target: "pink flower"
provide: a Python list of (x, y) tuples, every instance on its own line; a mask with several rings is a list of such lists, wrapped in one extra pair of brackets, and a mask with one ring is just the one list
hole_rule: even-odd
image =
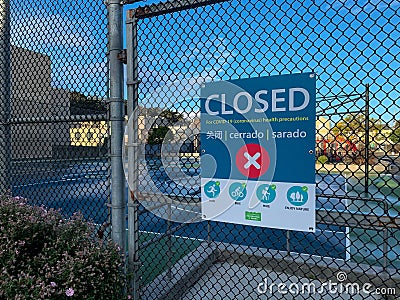
[(54, 282), (50, 282), (50, 286), (52, 287), (56, 287), (58, 285)]
[(65, 293), (67, 297), (70, 297), (74, 295), (74, 290), (72, 288), (68, 288)]

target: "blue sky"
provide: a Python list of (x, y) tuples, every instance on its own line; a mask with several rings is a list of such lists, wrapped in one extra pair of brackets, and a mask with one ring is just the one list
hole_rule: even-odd
[[(191, 77), (207, 77), (213, 80), (221, 80), (314, 71), (318, 73), (318, 96), (327, 96), (363, 93), (365, 83), (371, 83), (371, 106), (385, 121), (390, 121), (395, 114), (399, 118), (399, 91), (397, 87), (400, 65), (397, 56), (400, 51), (397, 41), (399, 39), (400, 5), (398, 1), (385, 2), (381, 1), (306, 1), (231, 1), (229, 2), (141, 21), (140, 32), (139, 51), (142, 74), (149, 81), (144, 91), (149, 91), (164, 82)], [(341, 111), (364, 109), (364, 101), (360, 100), (354, 105), (350, 104)], [(321, 107), (325, 109), (333, 102), (321, 101)]]
[(88, 95), (105, 96), (107, 91), (106, 44), (106, 8), (102, 1), (55, 0), (35, 1), (24, 0), (20, 1), (11, 0), (11, 21), (12, 44), (21, 47), (49, 55), (52, 63), (52, 78), (54, 86), (71, 90), (77, 90)]
[[(376, 116), (390, 122), (395, 114), (399, 120), (400, 95), (398, 90), (400, 63), (398, 58), (400, 33), (400, 2), (379, 0), (361, 1), (334, 0), (322, 1), (282, 1), (236, 0), (183, 12), (179, 12), (140, 21), (139, 36), (140, 76), (143, 82), (141, 94), (147, 94), (158, 87), (178, 80), (201, 77), (211, 80), (222, 80), (314, 71), (318, 73), (317, 88), (318, 96), (327, 96), (363, 93), (365, 83), (371, 83), (371, 104)], [(13, 44), (51, 55), (54, 85), (72, 90), (78, 90), (86, 94), (106, 96), (106, 10), (102, 1), (80, 1), (76, 0), (36, 1), (12, 1), (13, 33)], [(345, 107), (343, 111), (362, 109), (365, 103), (361, 100), (354, 105)], [(138, 4), (125, 6), (124, 11), (138, 6), (160, 1), (143, 1)], [(330, 105), (339, 103), (330, 101), (320, 102), (321, 108), (325, 109)]]

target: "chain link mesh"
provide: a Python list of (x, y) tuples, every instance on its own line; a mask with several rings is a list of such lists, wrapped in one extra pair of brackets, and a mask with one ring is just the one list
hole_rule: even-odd
[[(107, 65), (106, 52), (107, 18), (106, 7), (102, 1), (11, 1), (10, 6), (11, 66), (11, 114), (7, 120), (11, 130), (11, 170), (8, 174), (10, 178), (12, 195), (27, 198), (31, 204), (59, 209), (67, 216), (79, 211), (87, 218), (99, 224), (108, 222), (109, 214), (106, 204), (109, 200), (109, 178), (108, 145), (109, 141), (107, 91)], [(1, 1), (1, 11), (8, 1)]]
[[(138, 170), (139, 226), (140, 294), (142, 299), (347, 299), (356, 297), (360, 299), (397, 298), (400, 291), (399, 177), (400, 173), (399, 64), (398, 60), (400, 8), (398, 1), (217, 1), (184, 0), (137, 8), (134, 15), (137, 19), (139, 96), (138, 138), (144, 145)], [(10, 104), (1, 106), (0, 166), (3, 171), (8, 164), (10, 172), (0, 172), (4, 183), (10, 182), (12, 195), (28, 198), (32, 204), (58, 208), (67, 215), (79, 211), (100, 225), (109, 222), (108, 202), (110, 172), (108, 156), (110, 134), (108, 124), (106, 38), (107, 31), (106, 6), (100, 1), (10, 1), (0, 1), (2, 36), (11, 35), (11, 45), (1, 43), (1, 80), (4, 72), (11, 71), (11, 82), (3, 82), (1, 100), (12, 99)], [(307, 233), (199, 220), (200, 128), (199, 103), (186, 88), (194, 83), (297, 73), (317, 72), (316, 165), (317, 203), (317, 233)], [(164, 152), (175, 167), (166, 167), (161, 163), (162, 141), (184, 138), (177, 152), (169, 150)], [(165, 195), (169, 198), (167, 205), (157, 205)], [(3, 17), (8, 8), (11, 13), (10, 23)], [(178, 178), (181, 171), (190, 179)], [(186, 223), (179, 223), (184, 215)]]
[[(370, 299), (398, 297), (400, 273), (399, 188), (399, 127), (399, 36), (400, 7), (398, 1), (232, 1), (200, 5), (200, 1), (176, 1), (136, 8), (133, 13), (137, 19), (139, 95), (138, 135), (140, 143), (147, 144), (139, 164), (138, 194), (142, 205), (139, 218), (139, 249), (141, 298), (146, 299), (318, 299)], [(166, 220), (161, 215), (187, 209), (194, 221), (201, 214), (190, 206), (199, 202), (199, 181), (172, 179), (161, 159), (161, 142), (178, 137), (180, 129), (193, 138), (179, 149), (179, 155), (169, 157), (181, 171), (195, 179), (200, 173), (199, 142), (196, 136), (200, 130), (199, 101), (191, 98), (187, 87), (197, 81), (216, 81), (296, 73), (317, 72), (316, 161), (317, 205), (317, 229), (315, 234), (207, 221), (184, 224)], [(162, 209), (153, 205), (159, 202), (160, 195), (149, 188), (154, 182), (160, 192), (174, 199)], [(323, 283), (336, 283), (336, 288), (329, 290)], [(306, 285), (316, 287), (316, 291), (302, 290)], [(361, 290), (349, 290), (349, 283)], [(183, 10), (178, 9), (179, 3), (187, 7)], [(370, 283), (367, 291), (361, 289)], [(174, 137), (168, 137), (168, 129)]]

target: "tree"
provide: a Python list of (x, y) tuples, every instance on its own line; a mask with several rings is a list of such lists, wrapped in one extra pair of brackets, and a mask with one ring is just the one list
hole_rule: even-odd
[(167, 135), (171, 127), (175, 125), (178, 122), (184, 120), (184, 118), (182, 114), (178, 112), (167, 109), (160, 111), (159, 108), (152, 109), (153, 113), (154, 111), (159, 110), (149, 134), (148, 138), (147, 143), (151, 145), (161, 144), (165, 141), (172, 141), (173, 137), (171, 133)]
[[(364, 113), (349, 113), (340, 121), (336, 123), (332, 130), (332, 131), (336, 136), (341, 135), (345, 136), (348, 139), (359, 139), (360, 137), (365, 135), (366, 123), (366, 117)], [(374, 118), (369, 118), (369, 132), (379, 132), (386, 128), (386, 124), (382, 120)]]
[(70, 104), (70, 111), (71, 115), (81, 115), (94, 114), (105, 113), (107, 110), (107, 106), (105, 102), (101, 98), (95, 97), (90, 97), (76, 91), (72, 91), (69, 96)]
[(165, 120), (171, 125), (173, 125), (173, 124), (183, 120), (184, 119), (182, 114), (178, 112), (170, 110), (171, 109), (165, 109), (167, 110), (163, 110), (160, 114), (159, 117)]
[(168, 135), (169, 129), (167, 126), (159, 126), (161, 127), (152, 128), (148, 137), (148, 144), (153, 145), (158, 145), (163, 143), (165, 141), (163, 140), (168, 140), (171, 138), (170, 135), (169, 133)]

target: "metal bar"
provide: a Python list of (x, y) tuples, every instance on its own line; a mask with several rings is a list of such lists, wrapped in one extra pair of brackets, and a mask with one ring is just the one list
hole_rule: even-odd
[(15, 124), (46, 123), (55, 123), (68, 122), (103, 121), (108, 121), (108, 118), (109, 119), (107, 114), (100, 114), (98, 115), (80, 115), (58, 116), (43, 117), (21, 118), (11, 118), (9, 122), (11, 124)]
[(138, 2), (142, 2), (144, 0), (123, 0), (123, 4), (133, 4)]
[(350, 99), (346, 101), (333, 105), (323, 109), (318, 110), (316, 113), (318, 114), (324, 111), (330, 110), (336, 108), (336, 107), (343, 108), (343, 105), (349, 103), (351, 103), (358, 100), (362, 98), (361, 96), (359, 97), (354, 99)]
[(122, 6), (119, 0), (109, 0), (107, 5), (108, 17), (108, 50), (109, 72), (109, 99), (111, 99), (110, 108), (111, 136), (111, 169), (112, 171), (111, 182), (112, 225), (112, 237), (114, 241), (120, 248), (122, 253), (125, 253), (126, 228), (125, 221), (125, 183), (122, 159), (122, 147), (124, 119), (123, 86), (123, 63), (118, 58), (118, 53), (123, 49), (122, 32)]
[(286, 233), (286, 250), (288, 255), (290, 255), (290, 230), (287, 230)]
[[(339, 97), (330, 99), (328, 98), (319, 98), (322, 99), (332, 101), (341, 99), (341, 98), (349, 98), (347, 101), (343, 101), (341, 102), (331, 106), (325, 109), (330, 109), (336, 107), (342, 107), (344, 103), (345, 104), (350, 103), (357, 100), (361, 99), (363, 96), (362, 94), (358, 94), (356, 95), (346, 96), (342, 97), (338, 96)], [(355, 98), (351, 98), (348, 97), (351, 97), (352, 96), (358, 96)]]
[[(200, 197), (196, 196), (188, 195), (190, 196), (182, 196), (168, 195), (168, 199), (173, 199), (177, 204), (194, 205), (199, 205), (200, 201), (201, 201)], [(160, 194), (148, 192), (139, 192), (135, 195), (139, 201), (145, 201), (154, 197), (156, 198)], [(157, 199), (156, 203), (162, 203), (160, 199)], [(166, 205), (169, 202), (165, 202)]]
[(0, 81), (0, 123), (1, 121), (0, 130), (0, 194), (6, 194), (10, 192), (11, 186), (10, 178), (9, 174), (11, 173), (11, 127), (9, 121), (11, 113), (11, 54), (10, 31), (10, 0), (0, 0)]
[(138, 106), (138, 65), (137, 42), (137, 20), (134, 16), (132, 11), (127, 11), (126, 20), (126, 33), (127, 55), (127, 82), (131, 83), (136, 81), (136, 84), (127, 84), (127, 112), (129, 120), (128, 123), (128, 145), (127, 149), (128, 153), (128, 183), (130, 191), (130, 198), (128, 202), (128, 269), (131, 280), (130, 285), (132, 292), (133, 299), (138, 300), (140, 297), (140, 276), (139, 239), (139, 203), (137, 198), (138, 184), (138, 173), (139, 169), (138, 160)]
[(355, 228), (360, 228), (376, 230), (381, 230), (384, 228), (400, 228), (400, 217), (392, 217), (384, 214), (380, 215), (363, 213), (358, 213), (351, 211), (340, 211), (321, 209), (316, 210), (316, 223), (321, 224), (352, 227)]
[(318, 114), (316, 115), (319, 116), (328, 116), (346, 114), (357, 113), (361, 112), (361, 110), (359, 111), (351, 111), (339, 112), (325, 113), (321, 112)]
[(366, 196), (368, 196), (369, 190), (369, 147), (370, 143), (369, 138), (370, 131), (369, 120), (370, 122), (369, 115), (369, 86), (368, 82), (365, 86), (365, 104), (366, 102), (365, 109), (365, 170), (364, 187), (364, 191)]
[[(135, 10), (135, 14), (136, 18), (141, 19), (148, 18), (161, 15), (195, 8), (214, 4), (229, 1), (227, 0), (177, 0), (173, 1), (163, 2), (159, 3), (140, 7)], [(131, 2), (128, 0), (127, 3)]]
[(355, 96), (362, 96), (362, 94), (355, 93), (357, 94), (344, 94), (340, 95), (324, 96), (316, 97), (317, 100), (321, 99), (326, 100), (331, 100), (335, 99), (344, 98)]
[[(171, 273), (172, 265), (172, 233), (168, 234), (167, 247), (168, 249), (167, 258), (168, 256), (167, 261), (168, 277), (170, 281), (172, 278), (172, 271)], [(168, 205), (168, 213), (167, 228), (167, 232), (170, 232), (171, 230), (171, 225), (172, 207), (170, 202)]]
[[(385, 226), (383, 230), (383, 261), (382, 266), (384, 270), (385, 272), (388, 266), (388, 255), (389, 251), (388, 238), (388, 228)], [(389, 211), (389, 209), (387, 201), (385, 200), (383, 204), (384, 204), (384, 214), (387, 215), (388, 215)]]
[(211, 221), (209, 220), (207, 220), (207, 242), (210, 243), (211, 241)]
[(343, 199), (348, 200), (346, 199), (355, 200), (362, 200), (367, 202), (368, 201), (382, 202), (383, 199), (379, 198), (370, 198), (355, 196), (345, 195), (341, 195), (323, 194), (316, 194), (316, 197), (328, 198)]
[[(29, 163), (52, 163), (56, 162), (57, 164), (62, 162), (69, 163), (74, 163), (82, 161), (82, 158), (61, 158), (63, 159), (55, 158), (41, 158), (39, 159), (33, 159), (29, 160)], [(27, 160), (21, 159), (14, 159), (10, 162), (14, 165), (22, 164), (26, 164), (27, 162)], [(84, 159), (86, 160), (84, 161), (95, 161), (95, 162), (99, 160), (98, 158), (88, 157)]]

